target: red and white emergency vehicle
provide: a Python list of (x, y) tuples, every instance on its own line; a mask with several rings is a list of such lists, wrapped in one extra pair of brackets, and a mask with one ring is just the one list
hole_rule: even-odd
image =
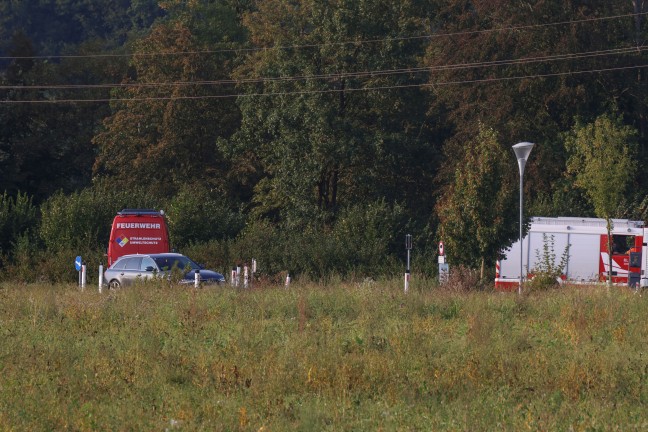
[(113, 221), (107, 254), (108, 258), (108, 267), (120, 257), (128, 254), (170, 253), (170, 246), (167, 223), (163, 211), (159, 211), (147, 209), (125, 209), (117, 213)]
[[(606, 223), (605, 219), (593, 218), (559, 217), (532, 217), (528, 234), (523, 238), (522, 264), (525, 278), (532, 277), (534, 271), (537, 267), (538, 260), (543, 258), (545, 237), (549, 242), (553, 237), (553, 248), (557, 267), (565, 250), (567, 250), (567, 261), (561, 278), (567, 283), (595, 283), (607, 280), (609, 258)], [(646, 272), (648, 254), (644, 238), (648, 239), (648, 234), (643, 222), (620, 219), (613, 219), (613, 227), (611, 233), (613, 238), (612, 263), (612, 283), (637, 287), (648, 287), (648, 276)], [(518, 239), (505, 253), (505, 257), (497, 262), (495, 284), (496, 289), (504, 291), (516, 290), (519, 286), (520, 270), (520, 243)]]

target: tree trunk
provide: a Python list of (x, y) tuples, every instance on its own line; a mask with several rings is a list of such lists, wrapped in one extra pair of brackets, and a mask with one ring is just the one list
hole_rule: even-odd
[(484, 277), (485, 269), (485, 259), (483, 256), (481, 260), (480, 277), (480, 281), (483, 281)]

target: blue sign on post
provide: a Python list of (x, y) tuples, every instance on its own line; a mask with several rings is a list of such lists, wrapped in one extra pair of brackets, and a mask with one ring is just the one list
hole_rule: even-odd
[(75, 260), (75, 267), (77, 271), (81, 271), (82, 265), (82, 258), (81, 256), (77, 256)]

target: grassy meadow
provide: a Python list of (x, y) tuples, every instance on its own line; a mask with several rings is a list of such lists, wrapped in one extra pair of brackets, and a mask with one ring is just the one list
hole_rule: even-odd
[(327, 284), (295, 283), (289, 288), (269, 287), (239, 290), (228, 287), (200, 290), (149, 284), (101, 294), (93, 287), (81, 292), (73, 285), (0, 285), (0, 430), (208, 430), (221, 431), (468, 430), (648, 430), (648, 297), (617, 288), (581, 287), (524, 295), (487, 292), (462, 293), (412, 281), (412, 290), (405, 296), (400, 279), (392, 281)]

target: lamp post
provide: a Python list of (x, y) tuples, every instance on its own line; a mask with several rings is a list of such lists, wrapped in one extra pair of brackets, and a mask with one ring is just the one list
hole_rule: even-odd
[(520, 203), (519, 208), (519, 227), (520, 249), (520, 274), (518, 294), (522, 294), (523, 270), (523, 178), (525, 166), (534, 144), (529, 142), (522, 142), (512, 146), (516, 156), (519, 168), (520, 180), (519, 199)]

